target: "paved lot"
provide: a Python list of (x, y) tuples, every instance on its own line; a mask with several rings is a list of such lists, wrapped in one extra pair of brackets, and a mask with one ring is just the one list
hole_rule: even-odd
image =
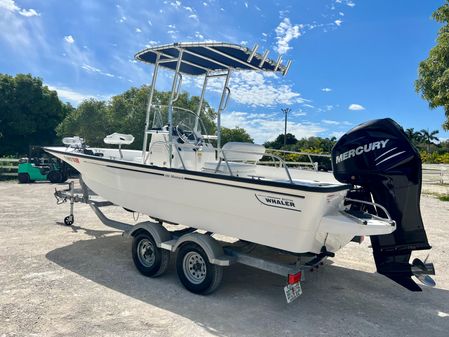
[[(242, 266), (234, 266), (225, 270), (223, 286), (216, 293), (206, 297), (193, 295), (183, 289), (177, 278), (172, 264), (167, 275), (157, 279), (145, 278), (136, 271), (130, 256), (130, 241), (122, 237), (119, 232), (104, 227), (87, 205), (76, 205), (76, 226), (66, 227), (60, 223), (68, 211), (68, 205), (56, 206), (52, 193), (55, 185), (44, 183), (21, 185), (10, 183), (0, 183), (0, 336), (102, 335), (149, 336), (419, 336), (449, 336), (449, 278), (447, 274), (449, 262), (449, 204), (428, 196), (422, 198), (422, 211), (432, 249), (430, 259), (435, 263), (437, 287), (433, 289), (427, 288), (421, 293), (411, 293), (374, 272), (374, 265), (368, 243), (349, 245), (317, 273), (308, 274), (303, 286), (304, 294), (294, 304), (286, 304), (282, 289), (284, 278)], [(132, 215), (114, 207), (108, 213), (133, 223)], [(425, 252), (417, 256), (425, 257)]]

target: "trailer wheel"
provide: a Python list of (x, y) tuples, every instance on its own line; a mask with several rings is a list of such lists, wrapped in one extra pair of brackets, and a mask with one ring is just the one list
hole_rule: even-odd
[(180, 247), (177, 255), (176, 266), (178, 276), (181, 282), (187, 290), (197, 294), (209, 294), (215, 291), (221, 283), (223, 272), (223, 267), (216, 265), (210, 263), (206, 253), (204, 251), (200, 246), (194, 243), (189, 243)]
[(30, 177), (28, 173), (18, 173), (18, 179), (19, 183), (30, 183), (31, 181)]
[(70, 226), (73, 225), (74, 221), (74, 216), (72, 215), (68, 215), (70, 216), (66, 216), (64, 219), (64, 223), (66, 226)]
[(155, 277), (162, 275), (167, 270), (170, 256), (170, 252), (166, 250), (157, 247), (153, 238), (148, 232), (143, 232), (134, 237), (132, 245), (132, 255), (135, 266), (144, 276)]

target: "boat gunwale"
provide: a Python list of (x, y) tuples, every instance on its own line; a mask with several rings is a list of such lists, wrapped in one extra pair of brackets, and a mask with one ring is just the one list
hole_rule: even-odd
[[(233, 181), (242, 183), (251, 184), (274, 187), (310, 192), (323, 193), (329, 193), (342, 191), (350, 189), (352, 186), (349, 184), (334, 185), (326, 186), (309, 186), (296, 183), (274, 181), (268, 180), (258, 180), (250, 178), (240, 177), (188, 170), (182, 169), (161, 167), (153, 165), (145, 164), (122, 160), (112, 159), (76, 152), (70, 152), (57, 150), (51, 147), (44, 147), (44, 150), (50, 153), (53, 152), (65, 155), (106, 162), (148, 169), (170, 173), (174, 173), (204, 177), (220, 180)], [(144, 173), (150, 173), (152, 172), (138, 171)], [(120, 169), (120, 167), (115, 167)]]

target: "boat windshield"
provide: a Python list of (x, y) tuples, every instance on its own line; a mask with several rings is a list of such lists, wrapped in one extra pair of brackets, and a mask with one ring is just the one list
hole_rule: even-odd
[[(173, 108), (172, 121), (174, 130), (181, 130), (185, 133), (189, 133), (194, 132), (201, 135), (208, 135), (208, 133), (201, 118), (195, 113), (190, 110), (183, 108), (174, 106)], [(169, 124), (168, 117), (168, 106), (164, 105), (153, 105), (151, 109), (153, 113), (153, 120), (152, 129), (161, 129)]]

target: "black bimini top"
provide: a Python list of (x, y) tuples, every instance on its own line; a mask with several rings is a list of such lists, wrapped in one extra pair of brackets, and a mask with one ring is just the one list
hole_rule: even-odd
[(178, 43), (156, 46), (148, 48), (137, 53), (134, 57), (138, 60), (155, 65), (159, 55), (159, 65), (172, 70), (176, 70), (177, 63), (180, 53), (182, 53), (182, 58), (179, 72), (190, 75), (201, 75), (215, 71), (223, 71), (232, 69), (241, 70), (254, 70), (274, 72), (278, 72), (285, 76), (290, 66), (291, 60), (284, 65), (280, 56), (276, 61), (268, 58), (268, 50), (262, 55), (257, 53), (257, 46), (251, 50), (246, 47), (234, 44), (211, 42), (197, 42), (193, 43)]

